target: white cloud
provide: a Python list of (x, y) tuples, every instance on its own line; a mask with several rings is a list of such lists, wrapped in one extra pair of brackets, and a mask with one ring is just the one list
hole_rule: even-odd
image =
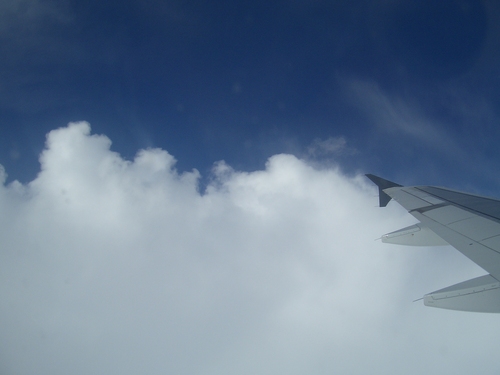
[(290, 154), (270, 157), (265, 170), (248, 173), (236, 171), (221, 161), (214, 169), (213, 182), (200, 194), (197, 171), (181, 173), (175, 170), (175, 159), (164, 150), (153, 149), (140, 151), (134, 161), (126, 161), (110, 150), (110, 139), (90, 134), (89, 124), (79, 123), (49, 133), (38, 177), (28, 185), (16, 183), (0, 187), (0, 373), (33, 374), (225, 374), (438, 373), (442, 372), (469, 373), (476, 362), (484, 369), (498, 370), (496, 359), (497, 316), (459, 313), (426, 308), (410, 301), (424, 293), (470, 276), (478, 270), (450, 249), (435, 256), (433, 250), (395, 248), (372, 240), (381, 234), (411, 223), (412, 219), (395, 204), (383, 209), (376, 208), (375, 189), (361, 176), (347, 178), (338, 169), (316, 170)]

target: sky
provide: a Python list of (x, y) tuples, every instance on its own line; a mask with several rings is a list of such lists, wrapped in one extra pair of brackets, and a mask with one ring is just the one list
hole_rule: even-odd
[(432, 309), (414, 301), (429, 292), (486, 273), (452, 248), (407, 248), (374, 241), (381, 235), (414, 223), (414, 219), (393, 201), (385, 209), (377, 208), (376, 188), (362, 175), (370, 172), (405, 185), (434, 184), (500, 198), (499, 151), (500, 5), (493, 1), (301, 1), (98, 1), (4, 0), (0, 6), (0, 220), (0, 374), (79, 374), (138, 373), (215, 374), (448, 373), (467, 374), (479, 367), (488, 374), (500, 370), (494, 349), (499, 335), (498, 316)]

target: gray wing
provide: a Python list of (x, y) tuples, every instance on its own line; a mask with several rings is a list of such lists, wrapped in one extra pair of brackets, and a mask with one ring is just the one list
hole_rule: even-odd
[(465, 193), (439, 187), (427, 186), (405, 187), (372, 175), (367, 175), (379, 188), (379, 193), (386, 195), (380, 201), (381, 206), (392, 198), (407, 210), (412, 215), (419, 220), (418, 224), (382, 236), (384, 242), (408, 245), (421, 245), (428, 246), (450, 244), (490, 274), (442, 289), (424, 296), (424, 303), (429, 306), (458, 310), (485, 312), (500, 312), (500, 200)]

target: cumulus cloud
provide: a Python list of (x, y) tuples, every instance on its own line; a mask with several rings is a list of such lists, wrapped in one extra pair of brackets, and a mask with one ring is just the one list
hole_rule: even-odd
[(128, 161), (110, 149), (111, 141), (103, 135), (92, 135), (88, 123), (76, 123), (49, 133), (40, 161), (42, 170), (33, 182), (24, 185), (17, 182), (0, 186), (0, 374), (248, 374), (415, 373), (469, 373), (479, 360), (483, 369), (496, 369), (495, 344), (499, 331), (492, 315), (468, 314), (431, 309), (410, 302), (414, 298), (478, 272), (469, 262), (447, 248), (434, 257), (434, 250), (395, 248), (372, 240), (384, 233), (412, 223), (412, 219), (395, 204), (379, 210), (374, 188), (361, 176), (347, 177), (338, 169), (317, 170), (292, 155), (271, 156), (264, 171), (238, 172), (223, 162), (216, 163), (209, 187), (200, 192), (198, 171), (177, 172), (174, 157), (162, 149), (140, 150), (134, 160)]

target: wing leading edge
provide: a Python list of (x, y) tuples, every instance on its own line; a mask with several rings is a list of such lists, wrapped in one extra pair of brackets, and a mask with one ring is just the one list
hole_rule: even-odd
[(406, 209), (412, 215), (419, 220), (418, 224), (382, 236), (382, 242), (416, 246), (436, 246), (450, 244), (490, 274), (466, 281), (428, 294), (424, 296), (424, 305), (455, 310), (500, 313), (500, 200), (460, 192), (445, 188), (429, 186), (417, 186), (405, 187), (368, 173), (367, 177), (379, 187), (379, 205), (384, 208), (392, 198)]

